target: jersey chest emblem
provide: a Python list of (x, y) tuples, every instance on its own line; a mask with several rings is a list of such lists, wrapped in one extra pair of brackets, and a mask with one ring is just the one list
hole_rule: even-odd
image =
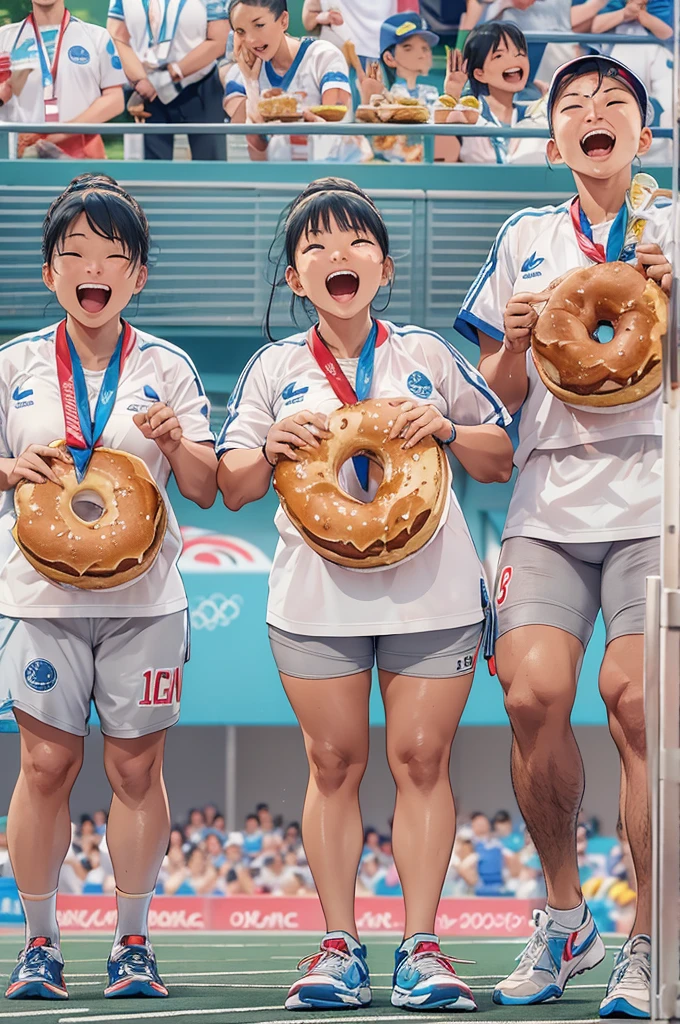
[(58, 674), (56, 669), (52, 663), (44, 659), (35, 659), (26, 666), (24, 674), (26, 685), (35, 691), (40, 692), (46, 692), (53, 689), (56, 685), (58, 680)]
[(282, 399), (286, 405), (295, 404), (302, 401), (303, 396), (309, 391), (307, 385), (296, 389), (296, 381), (293, 381), (284, 387), (282, 394)]
[(15, 408), (22, 408), (35, 405), (32, 397), (34, 393), (32, 389), (18, 384), (12, 391), (12, 400), (15, 404)]
[(522, 277), (524, 280), (541, 276), (543, 272), (538, 269), (544, 261), (544, 257), (538, 257), (535, 251), (523, 262), (521, 269)]
[(85, 47), (78, 45), (72, 45), (68, 51), (68, 57), (71, 62), (78, 65), (87, 65), (90, 61), (90, 53)]
[(427, 376), (420, 371), (414, 371), (409, 376), (407, 380), (407, 387), (410, 392), (417, 397), (422, 398), (429, 398), (433, 391), (433, 385)]

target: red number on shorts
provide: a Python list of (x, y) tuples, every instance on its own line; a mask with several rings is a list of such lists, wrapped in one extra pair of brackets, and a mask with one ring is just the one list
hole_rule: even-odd
[(502, 571), (499, 582), (496, 600), (496, 604), (500, 607), (506, 600), (508, 593), (509, 585), (511, 581), (513, 573), (513, 568), (510, 566), (505, 566)]
[(144, 697), (138, 702), (138, 706), (151, 706), (172, 704), (180, 700), (182, 684), (182, 673), (181, 666), (173, 669), (147, 670), (143, 673), (144, 681)]

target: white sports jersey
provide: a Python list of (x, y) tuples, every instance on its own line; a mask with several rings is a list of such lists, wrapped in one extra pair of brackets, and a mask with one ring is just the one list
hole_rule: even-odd
[[(130, 35), (131, 45), (137, 56), (143, 61), (153, 46), (159, 47), (159, 53), (166, 62), (179, 62), (192, 50), (206, 40), (208, 22), (227, 19), (226, 0), (159, 0), (162, 20), (161, 25), (152, 39), (146, 12), (148, 5), (139, 0), (109, 0), (108, 18), (124, 21)], [(212, 62), (182, 80), (183, 87), (204, 78), (216, 63)]]
[[(179, 528), (165, 491), (171, 466), (154, 441), (145, 439), (132, 418), (159, 399), (172, 407), (189, 441), (212, 441), (209, 401), (191, 360), (179, 347), (137, 330), (137, 343), (124, 364), (113, 411), (101, 438), (103, 446), (123, 450), (142, 458), (160, 489), (167, 506), (168, 526), (162, 549), (150, 571), (125, 589), (98, 592), (67, 589), (51, 584), (36, 572), (16, 545), (10, 533), (15, 521), (13, 491), (3, 492), (0, 503), (0, 614), (19, 618), (110, 617), (156, 616), (184, 609), (188, 603), (176, 562), (182, 549)], [(20, 337), (0, 347), (0, 457), (16, 457), (32, 443), (45, 445), (64, 437), (65, 427), (56, 369), (55, 325)], [(92, 412), (96, 403), (104, 372), (84, 370)]]
[(380, 53), (380, 27), (385, 20), (397, 13), (398, 6), (397, 0), (321, 0), (322, 11), (340, 10), (344, 19), (342, 26), (320, 26), (320, 38), (340, 47), (348, 40), (354, 42), (357, 53), (360, 57), (379, 59)]
[[(60, 121), (69, 121), (78, 116), (100, 97), (103, 89), (125, 84), (127, 80), (112, 40), (105, 28), (85, 22), (71, 16), (63, 38), (55, 85)], [(0, 110), (0, 120), (17, 123), (43, 123), (45, 118), (42, 76), (36, 40), (31, 25), (22, 23), (0, 26), (0, 52), (9, 52), (14, 70), (31, 69), (20, 95), (14, 95)], [(59, 26), (45, 26), (40, 31), (51, 62)]]
[[(446, 522), (433, 541), (408, 561), (378, 572), (360, 572), (327, 562), (307, 544), (279, 506), (274, 520), (280, 535), (271, 572), (267, 622), (287, 631), (317, 636), (364, 636), (427, 631), (472, 624), (483, 619), (479, 585), (484, 574), (459, 505), (452, 494)], [(437, 335), (413, 326), (398, 328), (388, 323), (386, 341), (376, 347), (372, 398), (408, 396), (416, 402), (429, 402), (459, 425), (508, 424), (509, 415), (479, 374), (455, 349)], [(273, 423), (302, 410), (328, 414), (341, 404), (307, 346), (307, 335), (299, 334), (278, 343), (267, 345), (254, 355), (243, 372), (230, 399), (227, 418), (218, 442), (218, 455), (234, 448), (259, 448)], [(351, 462), (341, 468), (339, 483), (351, 496), (363, 495)], [(344, 372), (351, 377), (348, 361), (343, 361)]]
[[(510, 163), (533, 164), (540, 164), (544, 162), (546, 141), (541, 139), (501, 138), (466, 136), (461, 138), (460, 163), (487, 163), (506, 164)], [(548, 127), (547, 117), (544, 99), (530, 103), (516, 101), (513, 105), (511, 127)], [(485, 96), (479, 96), (481, 110), (477, 125), (483, 126), (490, 125), (502, 126), (500, 121), (492, 111)]]
[[(324, 94), (337, 88), (350, 93), (349, 72), (345, 58), (338, 48), (323, 40), (307, 38), (302, 40), (293, 63), (284, 76), (279, 76), (269, 62), (263, 62), (259, 83), (261, 93), (275, 87), (287, 93), (296, 95), (304, 107), (315, 106), (323, 103)], [(320, 137), (308, 136), (308, 142), (304, 141), (294, 147), (289, 136), (273, 135), (270, 139), (266, 157), (272, 161), (288, 161), (292, 159), (304, 159), (317, 162), (332, 161), (344, 161), (352, 158), (348, 153), (348, 140), (338, 136)], [(245, 88), (241, 72), (237, 64), (232, 64), (227, 73), (225, 83), (225, 96), (245, 95)]]
[[(504, 535), (535, 536), (567, 542), (595, 542), (649, 536), (659, 532), (660, 479), (656, 468), (638, 476), (628, 471), (628, 465), (607, 447), (612, 440), (630, 438), (661, 438), (661, 401), (660, 390), (636, 403), (620, 407), (585, 407), (565, 404), (548, 391), (536, 371), (530, 349), (527, 353), (528, 393), (521, 410), (515, 465), (520, 469)], [(592, 265), (578, 245), (569, 212), (570, 200), (558, 206), (523, 210), (509, 218), (501, 229), (485, 264), (468, 292), (455, 324), (457, 330), (476, 344), (478, 329), (501, 343), (503, 339), (503, 312), (513, 293), (538, 292), (568, 270)], [(649, 211), (643, 241), (659, 244), (664, 252), (670, 253), (672, 225), (670, 200), (659, 199)], [(586, 446), (582, 454), (589, 464), (577, 472), (565, 463), (563, 450)], [(606, 246), (611, 223), (592, 226), (593, 240)], [(660, 453), (660, 448), (641, 440), (640, 447)], [(534, 508), (533, 516), (526, 518), (515, 510)], [(600, 460), (592, 458), (592, 451), (603, 442)], [(536, 453), (548, 452), (550, 457), (536, 461)], [(613, 493), (621, 495), (618, 503), (608, 500)], [(633, 250), (623, 254), (634, 261)]]

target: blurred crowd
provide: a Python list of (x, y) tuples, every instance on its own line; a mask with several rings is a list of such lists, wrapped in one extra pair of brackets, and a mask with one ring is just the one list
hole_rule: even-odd
[[(286, 823), (263, 803), (246, 817), (241, 831), (226, 831), (224, 817), (214, 804), (190, 810), (185, 824), (174, 824), (157, 886), (157, 894), (188, 896), (241, 896), (269, 894), (273, 896), (314, 896), (314, 883), (305, 855), (299, 822)], [(459, 825), (442, 896), (447, 897), (513, 897), (541, 902), (546, 895), (540, 863), (529, 833), (504, 810), (499, 810), (491, 817), (479, 810)], [(583, 890), (601, 930), (613, 931), (633, 913), (635, 898), (633, 867), (626, 838), (600, 836), (597, 820), (580, 820), (576, 842)], [(99, 810), (72, 825), (72, 842), (60, 876), (59, 891), (71, 894), (113, 893), (115, 885), (106, 842), (107, 811)], [(357, 896), (400, 896), (402, 892), (392, 851), (391, 837), (369, 826), (365, 830), (363, 851), (357, 878)], [(12, 875), (5, 840), (6, 818), (0, 817), (0, 876)]]
[[(106, 28), (64, 15), (64, 0), (32, 0), (32, 19), (0, 26), (0, 121), (20, 122), (71, 121), (101, 123), (128, 112), (128, 120), (166, 124), (268, 121), (261, 101), (284, 100), (280, 115), (290, 114), (289, 99), (298, 105), (289, 120), (383, 120), (369, 108), (414, 104), (426, 109), (422, 120), (468, 124), (546, 127), (544, 97), (552, 72), (565, 60), (585, 52), (612, 54), (638, 74), (650, 92), (656, 125), (671, 126), (673, 0), (459, 0), (458, 4), (435, 0), (289, 0), (289, 9), (301, 15), (307, 39), (291, 35), (286, 0), (240, 0), (189, 0), (176, 6), (173, 24), (167, 24), (170, 5), (157, 0), (110, 0)], [(423, 142), (417, 138), (348, 136), (249, 136), (247, 152), (251, 160), (296, 160), (416, 162), (423, 159)], [(437, 139), (433, 158), (445, 162), (535, 163), (544, 160), (543, 140), (446, 137)], [(106, 152), (100, 136), (31, 134), (20, 135), (14, 155), (101, 158)], [(173, 159), (174, 135), (126, 136), (126, 157)], [(193, 159), (224, 160), (228, 154), (224, 135), (202, 134), (188, 137)], [(526, 42), (524, 32), (553, 34), (554, 43)], [(592, 37), (580, 44), (561, 40), (572, 31)], [(669, 156), (668, 145), (658, 144), (652, 155), (657, 160)], [(630, 43), (631, 35), (648, 42)], [(370, 113), (359, 118), (357, 108)]]

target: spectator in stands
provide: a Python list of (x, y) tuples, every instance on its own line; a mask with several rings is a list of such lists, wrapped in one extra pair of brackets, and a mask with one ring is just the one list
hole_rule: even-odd
[(226, 825), (224, 816), (221, 814), (217, 814), (214, 820), (213, 825), (216, 830), (223, 834), (226, 834)]
[(491, 823), (494, 837), (499, 840), (502, 846), (512, 852), (519, 852), (524, 846), (524, 834), (514, 829), (512, 819), (510, 813), (506, 810), (498, 810), (494, 816)]
[(370, 852), (363, 855), (360, 864), (357, 879), (357, 895), (375, 895), (375, 889), (379, 882), (385, 877), (387, 869), (381, 863), (375, 853)]
[(108, 811), (101, 809), (94, 812), (93, 819), (96, 830), (99, 835), (105, 835), (108, 818)]
[[(274, 86), (302, 96), (304, 120), (310, 121), (322, 120), (309, 109), (320, 104), (350, 106), (349, 72), (345, 57), (335, 46), (321, 39), (298, 39), (288, 34), (289, 18), (286, 0), (231, 0), (229, 11), (230, 22), (235, 35), (234, 54), (236, 63), (226, 69), (224, 110), (232, 122), (264, 123), (259, 108), (260, 94)], [(357, 159), (355, 144), (346, 142), (342, 137), (274, 136), (270, 137), (248, 135), (248, 149), (251, 160), (300, 160), (333, 161)]]
[(244, 895), (253, 893), (255, 889), (255, 882), (244, 855), (244, 838), (241, 833), (235, 832), (229, 835), (225, 847), (226, 866), (223, 875), (227, 894), (232, 895)]
[[(144, 109), (144, 116), (150, 124), (213, 123), (222, 121), (222, 92), (216, 62), (225, 52), (229, 30), (224, 0), (185, 0), (172, 8), (161, 0), (110, 0), (107, 26), (118, 46), (125, 73)], [(198, 134), (188, 137), (192, 158), (198, 160), (224, 160), (226, 156), (225, 135)], [(169, 134), (144, 136), (144, 155), (146, 159), (173, 159), (174, 136)]]
[[(629, 67), (645, 84), (654, 109), (653, 126), (672, 127), (673, 65), (672, 43), (673, 37), (673, 0), (610, 0), (592, 22), (592, 33), (615, 33), (621, 36), (621, 42), (614, 45), (596, 45), (599, 51), (609, 55)], [(647, 162), (670, 161), (672, 146), (671, 141), (657, 140), (652, 145), (647, 156)], [(647, 35), (650, 41), (649, 45), (625, 43), (626, 35)]]
[(245, 820), (244, 839), (244, 852), (247, 858), (251, 859), (259, 854), (262, 850), (263, 836), (258, 815), (255, 813), (247, 815)]
[(177, 825), (173, 825), (170, 833), (169, 842), (169, 849), (176, 848), (183, 850), (185, 841), (182, 829)]
[(276, 830), (274, 820), (272, 814), (268, 805), (264, 803), (259, 803), (256, 808), (256, 813), (262, 834), (267, 835), (275, 833)]
[[(571, 0), (491, 0), (486, 9), (485, 21), (492, 21), (498, 19), (505, 23), (512, 22), (524, 32), (534, 32), (549, 33), (559, 36), (572, 31), (571, 18)], [(577, 50), (575, 44), (557, 43), (546, 44), (530, 44), (528, 51), (530, 65), (529, 84), (538, 79), (538, 90), (535, 89), (533, 99), (538, 98), (555, 71), (559, 66), (576, 55)]]
[(606, 855), (591, 853), (588, 849), (588, 830), (585, 825), (579, 824), (577, 828), (576, 839), (577, 861), (578, 861), (579, 877), (582, 884), (595, 875), (604, 875), (606, 872)]
[(214, 822), (219, 813), (216, 804), (209, 803), (204, 806), (203, 810), (204, 820), (207, 828), (211, 828), (214, 827)]
[(209, 829), (205, 835), (203, 846), (208, 862), (219, 872), (221, 868), (225, 865), (226, 859), (223, 847), (223, 842), (219, 832), (213, 829)]
[[(0, 53), (10, 53), (13, 75), (2, 87), (0, 98), (0, 121), (31, 123), (58, 121), (73, 123), (104, 123), (119, 115), (124, 109), (123, 86), (125, 79), (118, 54), (108, 32), (102, 27), (71, 17), (62, 0), (32, 0), (31, 12), (24, 21), (0, 26)], [(21, 156), (28, 150), (41, 156), (104, 159), (106, 154), (101, 135), (59, 134), (46, 136), (41, 134), (12, 136), (15, 155)]]
[(363, 66), (378, 59), (380, 55), (380, 29), (383, 22), (397, 13), (399, 9), (398, 0), (304, 0), (302, 19), (305, 30), (311, 34), (319, 34), (320, 38), (332, 43), (341, 49), (347, 41), (351, 41)]
[[(217, 871), (209, 861), (201, 847), (196, 845), (189, 854), (181, 882), (178, 888), (174, 890), (176, 895), (208, 895), (214, 891), (218, 877)], [(170, 879), (166, 885), (166, 892), (171, 894)]]
[(188, 824), (185, 830), (185, 835), (193, 846), (198, 844), (202, 839), (205, 828), (205, 819), (202, 810), (195, 808), (190, 810)]
[(472, 839), (472, 829), (460, 829), (456, 836), (452, 853), (449, 869), (444, 887), (444, 896), (473, 896), (479, 881), (477, 869), (478, 857)]
[(80, 825), (78, 831), (78, 836), (80, 840), (93, 837), (99, 835), (96, 831), (95, 825), (92, 817), (91, 816), (83, 814), (80, 819)]
[[(453, 98), (460, 100), (465, 85), (476, 101), (477, 108), (473, 110), (467, 97), (446, 117), (449, 123), (548, 128), (545, 100), (526, 102), (518, 99), (527, 84), (529, 69), (528, 47), (524, 35), (515, 24), (496, 21), (477, 26), (467, 37), (462, 55), (457, 61), (455, 53), (450, 52), (448, 58), (449, 66), (444, 90)], [(449, 159), (469, 163), (543, 163), (545, 159), (545, 140), (468, 136), (450, 140)]]
[(186, 859), (184, 851), (181, 847), (171, 843), (161, 868), (159, 875), (157, 891), (167, 895), (175, 894), (183, 882), (186, 876)]
[(292, 822), (286, 827), (283, 838), (283, 847), (284, 851), (292, 851), (297, 855), (302, 846), (302, 841), (300, 825), (298, 822)]
[(363, 855), (366, 855), (370, 853), (377, 855), (379, 851), (380, 841), (379, 831), (369, 825), (364, 832), (364, 844)]
[(294, 868), (286, 864), (280, 850), (273, 855), (267, 858), (257, 877), (258, 888), (273, 895), (295, 895), (300, 887), (300, 881)]

